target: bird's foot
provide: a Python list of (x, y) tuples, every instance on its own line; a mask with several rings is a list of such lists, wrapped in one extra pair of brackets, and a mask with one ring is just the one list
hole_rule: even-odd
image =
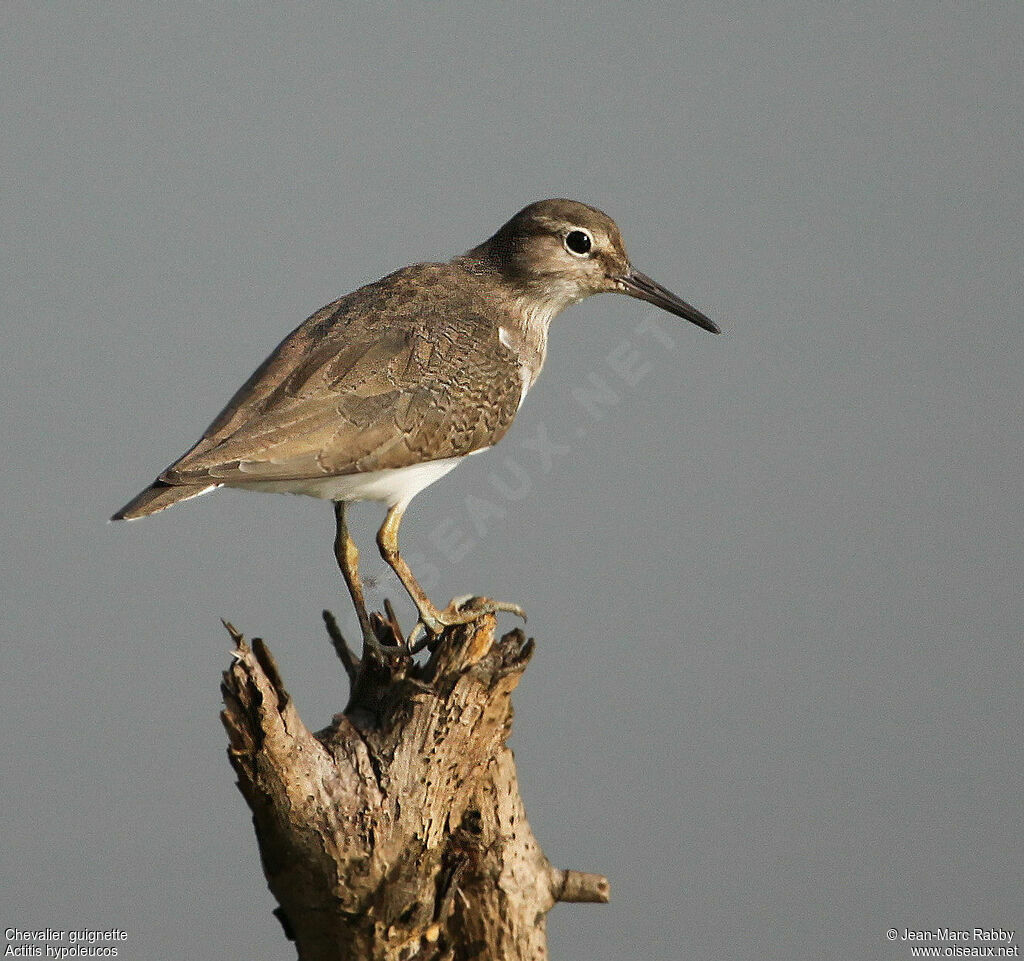
[(520, 605), (508, 602), (495, 601), (488, 598), (472, 595), (464, 595), (453, 599), (444, 610), (432, 609), (420, 609), (420, 618), (410, 634), (407, 643), (410, 649), (417, 651), (429, 645), (429, 640), (441, 634), (446, 627), (467, 624), (484, 615), (502, 612), (512, 613), (526, 621), (528, 616)]
[(447, 615), (454, 615), (453, 619), (445, 622), (449, 625), (467, 623), (482, 615), (503, 612), (513, 613), (525, 622), (527, 618), (525, 611), (520, 605), (509, 602), (495, 601), (489, 598), (473, 595), (464, 595), (453, 599), (443, 613)]

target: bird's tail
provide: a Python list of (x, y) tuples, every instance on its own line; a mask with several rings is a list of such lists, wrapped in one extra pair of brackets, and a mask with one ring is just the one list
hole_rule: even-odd
[(156, 513), (181, 501), (195, 497), (219, 486), (218, 484), (203, 484), (173, 485), (157, 480), (112, 516), (111, 520), (130, 520)]

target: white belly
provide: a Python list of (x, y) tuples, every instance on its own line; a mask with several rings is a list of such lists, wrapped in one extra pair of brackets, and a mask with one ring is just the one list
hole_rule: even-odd
[(404, 508), (416, 494), (454, 469), (462, 458), (449, 458), (436, 460), (401, 468), (366, 472), (348, 475), (292, 480), (254, 481), (227, 484), (227, 486), (254, 491), (302, 494), (335, 501), (371, 500), (384, 502), (389, 506), (400, 505)]

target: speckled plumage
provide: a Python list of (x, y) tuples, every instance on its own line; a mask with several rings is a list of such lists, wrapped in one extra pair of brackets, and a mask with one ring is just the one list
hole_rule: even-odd
[(462, 456), (493, 445), (507, 432), (519, 407), (522, 390), (519, 355), (503, 343), (498, 332), (515, 321), (501, 302), (490, 295), (484, 278), (459, 263), (411, 265), (335, 301), (316, 312), (286, 338), (247, 381), (190, 451), (162, 473), (153, 489), (122, 510), (125, 516), (142, 515), (168, 495), (191, 496), (214, 485), (250, 485), (254, 482), (296, 480), (401, 468), (427, 461)]
[(497, 442), (510, 426), (518, 406), (520, 387), (518, 357), (499, 341), (498, 327), (480, 281), (461, 267), (445, 264), (424, 264), (405, 268), (325, 307), (290, 334), (217, 419), (198, 444), (160, 478), (171, 483), (221, 482), (302, 478), (324, 474), (342, 474), (405, 467), (427, 460), (462, 456)]

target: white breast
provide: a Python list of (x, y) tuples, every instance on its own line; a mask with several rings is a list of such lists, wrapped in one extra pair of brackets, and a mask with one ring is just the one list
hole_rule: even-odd
[(252, 491), (302, 494), (335, 501), (371, 500), (384, 502), (389, 506), (401, 505), (404, 509), (416, 494), (448, 473), (457, 466), (461, 458), (446, 458), (400, 468), (366, 472), (348, 475), (294, 480), (250, 481), (226, 485)]
[[(535, 373), (527, 364), (520, 362), (519, 367), (519, 374), (521, 382), (521, 392), (517, 410), (521, 408), (526, 398), (527, 393), (535, 378)], [(520, 352), (514, 344), (513, 336), (507, 328), (499, 327), (498, 334), (501, 344), (518, 355)]]

